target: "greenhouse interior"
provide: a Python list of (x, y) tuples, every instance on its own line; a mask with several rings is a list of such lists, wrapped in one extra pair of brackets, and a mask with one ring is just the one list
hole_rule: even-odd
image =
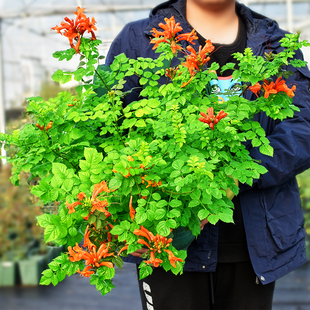
[[(76, 69), (79, 63), (79, 56), (69, 61), (60, 61), (52, 56), (55, 51), (67, 50), (68, 40), (50, 29), (60, 24), (65, 15), (72, 19), (77, 7), (85, 8), (86, 15), (96, 18), (96, 37), (103, 42), (99, 47), (99, 51), (102, 56), (106, 55), (113, 40), (127, 23), (148, 17), (151, 9), (164, 1), (158, 0), (10, 0), (0, 0), (0, 133), (11, 133), (25, 125), (30, 120), (25, 114), (26, 98), (40, 96), (46, 100), (57, 95), (60, 91), (71, 90), (80, 84), (74, 80), (65, 84), (56, 83), (50, 78), (57, 69), (70, 71)], [(19, 283), (10, 287), (0, 284), (0, 293), (1, 309), (6, 310), (19, 309), (23, 310), (52, 309), (56, 307), (67, 310), (101, 306), (101, 309), (123, 309), (136, 310), (141, 308), (135, 270), (132, 266), (126, 266), (115, 279), (119, 287), (108, 296), (102, 297), (96, 289), (86, 284), (87, 279), (67, 279), (56, 288), (39, 286), (32, 283), (24, 286)], [(30, 196), (26, 179), (21, 181), (21, 186), (17, 189), (9, 182), (10, 168), (3, 157), (0, 164), (0, 241), (3, 246), (0, 256), (5, 246), (16, 245), (29, 234), (39, 239), (42, 233), (36, 225), (35, 217), (49, 210), (38, 209), (36, 199)], [(286, 278), (276, 286), (273, 309), (310, 309), (310, 169), (297, 176), (305, 219), (305, 227), (307, 232), (308, 264)], [(301, 40), (310, 40), (310, 0), (238, 0), (254, 11), (277, 21), (281, 28), (293, 33), (300, 33)], [(28, 227), (24, 232), (20, 228), (11, 232), (12, 238), (7, 238), (2, 229), (8, 222), (23, 221), (20, 217), (25, 217)], [(305, 61), (310, 62), (310, 47), (302, 49)], [(15, 209), (9, 217), (5, 208)], [(1, 155), (6, 156), (5, 146), (1, 147)], [(14, 239), (20, 232), (24, 236)], [(52, 209), (58, 206), (48, 206)], [(0, 267), (0, 279), (2, 271)]]

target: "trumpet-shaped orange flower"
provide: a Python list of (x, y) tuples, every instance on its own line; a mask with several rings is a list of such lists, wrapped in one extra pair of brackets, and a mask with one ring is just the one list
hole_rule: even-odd
[(183, 262), (182, 258), (177, 258), (173, 253), (173, 252), (167, 249), (170, 245), (172, 241), (172, 238), (167, 238), (158, 234), (156, 236), (151, 232), (142, 226), (140, 226), (140, 229), (136, 229), (133, 233), (138, 236), (143, 237), (147, 239), (147, 241), (141, 238), (137, 241), (138, 243), (143, 245), (150, 249), (150, 260), (146, 260), (145, 263), (153, 265), (154, 267), (158, 267), (160, 263), (164, 262), (159, 258), (155, 258), (155, 254), (158, 253), (163, 253), (163, 251), (167, 253), (168, 254), (168, 258), (170, 262), (173, 267), (176, 267), (175, 261)]
[(249, 87), (250, 90), (258, 97), (259, 92), (261, 91), (261, 85), (258, 81), (255, 85)]
[(81, 274), (81, 276), (88, 277), (89, 277), (96, 272), (92, 270), (91, 271), (92, 267), (90, 266), (86, 266), (83, 271), (78, 270), (77, 272)]
[(150, 260), (147, 260), (143, 261), (147, 264), (150, 264), (154, 266), (155, 267), (159, 267), (159, 264), (163, 262), (161, 259), (157, 258), (155, 258), (155, 253), (152, 251), (151, 250), (150, 256)]
[(296, 85), (293, 85), (291, 89), (287, 86), (284, 80), (281, 80), (281, 77), (277, 79), (275, 83), (275, 88), (277, 91), (278, 92), (282, 92), (280, 91), (287, 93), (288, 96), (292, 98), (295, 95), (294, 92), (296, 89)]
[(141, 177), (142, 181), (142, 185), (143, 184), (147, 183), (148, 185), (145, 187), (147, 188), (151, 186), (154, 187), (161, 186), (162, 184), (162, 183), (160, 180), (158, 183), (154, 181), (149, 180), (145, 180), (145, 176), (143, 176)]
[(128, 249), (128, 245), (125, 245), (125, 246), (121, 248), (122, 249), (118, 252), (118, 256), (124, 251)]
[(263, 88), (265, 92), (264, 95), (264, 96), (266, 99), (272, 94), (276, 94), (277, 92), (276, 88), (275, 90), (275, 85), (273, 81), (269, 83), (265, 79), (265, 83), (263, 84)]
[(76, 246), (72, 248), (69, 246), (68, 248), (70, 261), (74, 262), (82, 260), (85, 260), (85, 264), (90, 267), (93, 268), (98, 268), (101, 266), (105, 266), (110, 268), (114, 267), (113, 263), (101, 260), (110, 256), (114, 256), (114, 253), (109, 253), (109, 243), (107, 246), (104, 242), (99, 248), (97, 252), (96, 250), (96, 246), (94, 244), (92, 248), (87, 251), (82, 249), (76, 242)]
[(166, 24), (161, 23), (160, 22), (159, 27), (163, 29), (165, 31), (159, 31), (154, 28), (151, 32), (153, 32), (155, 39), (151, 39), (151, 43), (155, 44), (153, 48), (154, 49), (156, 49), (160, 43), (164, 42), (170, 44), (171, 49), (174, 54), (178, 51), (176, 50), (180, 50), (182, 49), (181, 45), (178, 45), (177, 42), (184, 40), (185, 40), (193, 44), (196, 44), (192, 41), (199, 39), (198, 38), (194, 29), (189, 33), (181, 34), (177, 36), (177, 33), (182, 31), (183, 29), (180, 25), (180, 23), (175, 23), (175, 20), (173, 16), (170, 19), (166, 18), (165, 19)]
[(66, 206), (69, 210), (69, 214), (75, 213), (75, 208), (77, 205), (81, 205), (81, 204), (78, 200), (78, 202), (71, 203), (71, 204), (66, 201)]
[(140, 229), (135, 229), (133, 233), (138, 236), (145, 237), (149, 242), (144, 241), (146, 240), (140, 239), (137, 242), (146, 246), (152, 251), (154, 251), (160, 253), (162, 252), (162, 249), (164, 249), (168, 247), (172, 241), (172, 238), (167, 239), (167, 238), (158, 234), (154, 237), (153, 233), (148, 230), (142, 226), (141, 225)]
[(264, 82), (263, 86), (264, 92), (265, 90), (264, 96), (266, 99), (272, 94), (276, 94), (279, 92), (285, 92), (288, 96), (292, 98), (295, 95), (294, 92), (296, 90), (296, 86), (295, 85), (290, 88), (286, 85), (284, 80), (280, 77), (276, 80), (276, 82), (271, 81), (270, 84), (266, 79)]
[(196, 52), (192, 46), (188, 46), (187, 49), (190, 53), (187, 57), (185, 62), (182, 65), (188, 68), (191, 78), (188, 82), (184, 82), (182, 86), (180, 87), (184, 87), (189, 84), (189, 83), (198, 71), (201, 71), (205, 65), (210, 59), (209, 54), (214, 51), (214, 47), (210, 40), (206, 40), (205, 47), (199, 46), (198, 52)]
[(213, 131), (214, 129), (214, 127), (219, 121), (227, 116), (227, 112), (226, 114), (222, 109), (215, 117), (213, 107), (209, 108), (207, 110), (208, 116), (206, 113), (202, 112), (200, 113), (202, 117), (199, 118), (199, 121), (203, 122), (208, 124)]
[(90, 230), (89, 232), (89, 225), (87, 225), (87, 227), (85, 231), (84, 238), (84, 242), (83, 247), (87, 247), (90, 251), (94, 246), (96, 249), (96, 246), (90, 241), (89, 236), (91, 232)]
[(168, 258), (171, 264), (175, 269), (176, 267), (176, 263), (174, 262), (183, 262), (183, 260), (182, 259), (175, 256), (171, 250), (164, 249), (166, 250), (164, 250), (167, 254), (168, 252)]
[(129, 207), (129, 211), (131, 212), (129, 212), (131, 220), (134, 220), (135, 214), (135, 210), (132, 205), (133, 196), (131, 196), (130, 198)]
[(108, 202), (105, 198), (105, 200), (101, 200), (97, 199), (97, 197), (100, 193), (104, 192), (109, 193), (110, 191), (105, 181), (103, 181), (100, 183), (95, 185), (93, 191), (92, 196), (89, 200), (85, 193), (81, 192), (77, 195), (77, 197), (79, 201), (72, 204), (70, 204), (66, 203), (66, 204), (69, 209), (69, 213), (73, 213), (75, 212), (74, 207), (77, 205), (82, 205), (83, 200), (85, 205), (90, 204), (91, 204), (92, 207), (89, 214), (85, 219), (87, 218), (88, 220), (88, 216), (96, 211), (103, 212), (106, 216), (107, 217), (111, 215), (107, 210), (106, 207), (108, 206)]
[[(81, 41), (81, 38), (86, 30), (92, 34), (91, 40), (97, 39), (94, 33), (94, 31), (98, 29), (95, 26), (96, 21), (93, 17), (90, 22), (90, 20), (84, 13), (84, 8), (77, 7), (77, 12), (74, 12), (76, 19), (74, 20), (67, 17), (64, 18), (65, 22), (61, 22), (60, 26), (56, 26), (50, 29), (55, 30), (62, 35), (66, 36), (69, 40), (70, 46), (76, 50), (78, 54)], [(74, 45), (74, 40), (78, 42)]]

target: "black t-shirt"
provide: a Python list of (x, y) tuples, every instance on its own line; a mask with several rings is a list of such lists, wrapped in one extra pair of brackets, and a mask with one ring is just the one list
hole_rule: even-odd
[[(218, 258), (218, 262), (222, 263), (229, 262), (240, 262), (249, 260), (249, 256), (248, 251), (241, 209), (240, 200), (237, 195), (233, 200), (235, 209), (234, 212), (234, 223), (229, 223), (219, 222)], [(230, 77), (232, 74), (232, 70), (225, 70), (222, 75), (220, 72), (222, 66), (229, 62), (238, 64), (237, 60), (231, 56), (234, 53), (239, 52), (243, 53), (246, 46), (247, 39), (246, 34), (246, 26), (239, 16), (239, 26), (236, 40), (230, 44), (226, 44), (212, 43), (215, 47), (214, 51), (210, 56), (210, 60), (208, 63), (209, 66), (212, 62), (216, 62), (221, 66), (217, 71), (218, 79)], [(197, 33), (199, 44), (204, 46), (206, 39)]]

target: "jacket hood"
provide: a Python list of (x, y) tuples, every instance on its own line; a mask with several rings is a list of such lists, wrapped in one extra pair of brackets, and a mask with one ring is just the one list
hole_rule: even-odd
[[(284, 36), (285, 32), (279, 28), (278, 23), (274, 20), (253, 11), (246, 6), (236, 1), (236, 11), (245, 24), (247, 29), (248, 45), (255, 47), (258, 45), (268, 45), (271, 49), (275, 49), (279, 47), (279, 43), (278, 42), (279, 38)], [(149, 17), (150, 21), (149, 26), (145, 29), (145, 33), (149, 36), (153, 34), (150, 32), (153, 28), (158, 29), (162, 29), (157, 25), (164, 22), (164, 18), (169, 18), (173, 15), (178, 23), (179, 21), (184, 32), (190, 32), (191, 28), (186, 19), (186, 0), (171, 0), (160, 4), (151, 10)]]

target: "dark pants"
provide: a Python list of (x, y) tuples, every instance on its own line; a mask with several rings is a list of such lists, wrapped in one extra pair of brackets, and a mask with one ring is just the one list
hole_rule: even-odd
[(251, 263), (248, 261), (239, 263), (218, 263), (216, 272), (212, 273), (194, 272), (185, 272), (181, 275), (176, 276), (170, 272), (166, 272), (161, 268), (154, 268), (153, 274), (139, 281), (140, 292), (143, 310), (162, 310), (167, 309), (172, 310), (197, 310), (216, 309), (220, 310), (227, 309), (271, 309), (275, 282), (263, 286), (257, 279), (252, 267)]

